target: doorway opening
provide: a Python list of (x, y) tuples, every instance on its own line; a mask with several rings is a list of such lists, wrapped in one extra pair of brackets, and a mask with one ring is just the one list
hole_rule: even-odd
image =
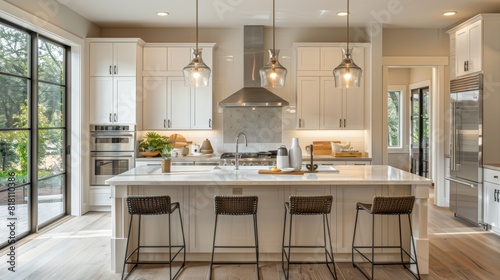
[(430, 91), (428, 86), (419, 88), (411, 89), (411, 96), (410, 98), (411, 104), (410, 127), (411, 125), (410, 134), (410, 155), (411, 163), (410, 172), (417, 175), (429, 178), (429, 158), (430, 120), (429, 116), (430, 102)]

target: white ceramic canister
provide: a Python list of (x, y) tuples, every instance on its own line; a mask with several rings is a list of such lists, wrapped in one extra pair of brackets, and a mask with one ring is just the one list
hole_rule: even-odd
[(281, 169), (290, 167), (289, 162), (288, 150), (287, 150), (285, 145), (281, 145), (279, 149), (278, 147), (276, 159), (277, 161), (277, 168)]
[(302, 165), (302, 152), (300, 147), (298, 138), (292, 138), (292, 143), (289, 152), (290, 167), (295, 169), (293, 170), (298, 171), (301, 169)]

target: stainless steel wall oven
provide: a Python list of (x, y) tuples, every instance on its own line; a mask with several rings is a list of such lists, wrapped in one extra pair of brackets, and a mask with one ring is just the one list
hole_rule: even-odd
[(105, 185), (105, 180), (109, 179), (134, 167), (135, 163), (135, 125), (91, 125), (90, 129), (91, 141), (90, 152), (91, 160), (91, 166), (90, 170), (91, 174), (90, 185)]

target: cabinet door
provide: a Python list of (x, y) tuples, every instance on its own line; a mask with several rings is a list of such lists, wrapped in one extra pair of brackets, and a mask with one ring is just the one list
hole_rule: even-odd
[[(484, 222), (490, 225), (495, 227), (499, 227), (499, 215), (500, 203), (496, 201), (495, 196), (495, 192), (499, 192), (497, 191), (500, 190), (500, 185), (497, 185), (490, 182), (485, 181), (484, 184), (485, 199), (484, 200)], [(498, 194), (496, 195), (497, 199), (500, 195)]]
[(143, 71), (167, 71), (167, 47), (145, 47), (143, 50)]
[(113, 43), (90, 43), (89, 49), (90, 63), (89, 68), (90, 76), (112, 76), (113, 58)]
[(116, 76), (136, 76), (136, 71), (137, 67), (136, 66), (137, 61), (136, 56), (136, 52), (137, 44), (133, 43), (113, 43), (113, 55), (114, 59), (113, 74)]
[(321, 47), (321, 69), (319, 70), (327, 71), (331, 71), (340, 64), (343, 58), (342, 53), (342, 48), (340, 47)]
[(114, 77), (114, 90), (116, 94), (113, 102), (115, 107), (113, 111), (115, 115), (113, 117), (114, 122), (122, 123), (127, 124), (136, 124), (136, 77)]
[(153, 129), (151, 130), (159, 129), (163, 129), (167, 128), (167, 77), (143, 77), (143, 100), (142, 104), (143, 118), (143, 129)]
[(169, 129), (190, 129), (190, 125), (191, 123), (190, 119), (191, 113), (190, 114), (191, 106), (191, 88), (184, 85), (184, 81), (183, 77), (168, 77), (168, 85), (167, 116), (168, 114), (167, 127)]
[(93, 124), (102, 124), (111, 123), (113, 119), (113, 114), (112, 110), (113, 106), (113, 77), (90, 77), (90, 123)]
[(212, 87), (199, 87), (197, 88), (191, 88), (191, 94), (192, 92), (191, 101), (191, 129), (212, 129)]
[(364, 129), (364, 87), (362, 86), (358, 88), (351, 88), (345, 89), (343, 101), (344, 101), (344, 108), (343, 113), (344, 117), (343, 122), (343, 129), (353, 130)]
[(469, 59), (467, 73), (477, 72), (482, 70), (482, 45), (483, 43), (482, 38), (482, 34), (481, 21), (478, 21), (470, 26), (468, 30), (469, 36), (468, 45), (469, 43)]
[(468, 41), (469, 41), (468, 35), (467, 28), (464, 28), (457, 31), (455, 41), (456, 39), (456, 49), (455, 47), (456, 53), (455, 52), (456, 60), (456, 76), (460, 76), (465, 74), (466, 72), (466, 68), (465, 64), (469, 57), (468, 58), (469, 52), (469, 45)]
[(320, 47), (300, 47), (298, 48), (297, 49), (297, 69), (298, 71), (307, 70), (320, 70)]
[(191, 48), (187, 47), (169, 47), (168, 50), (168, 57), (167, 62), (169, 71), (179, 71), (179, 75), (182, 75), (182, 70), (185, 66), (189, 64), (191, 60)]
[(298, 128), (305, 129), (319, 129), (319, 111), (320, 89), (320, 77), (297, 77), (297, 102), (298, 114), (297, 114), (299, 118), (298, 123)]
[(342, 104), (343, 88), (335, 88), (335, 82), (333, 77), (321, 77), (320, 80), (321, 84), (320, 97), (320, 129), (342, 129), (342, 111), (343, 107)]

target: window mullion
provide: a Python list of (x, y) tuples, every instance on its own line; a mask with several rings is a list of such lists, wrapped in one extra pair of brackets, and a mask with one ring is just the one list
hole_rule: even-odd
[(31, 105), (29, 118), (31, 130), (30, 137), (30, 153), (29, 162), (31, 186), (30, 191), (30, 205), (29, 205), (31, 213), (30, 227), (32, 233), (38, 232), (38, 34), (34, 33), (31, 33), (31, 51), (30, 68), (31, 84), (29, 98), (30, 96), (29, 104)]

